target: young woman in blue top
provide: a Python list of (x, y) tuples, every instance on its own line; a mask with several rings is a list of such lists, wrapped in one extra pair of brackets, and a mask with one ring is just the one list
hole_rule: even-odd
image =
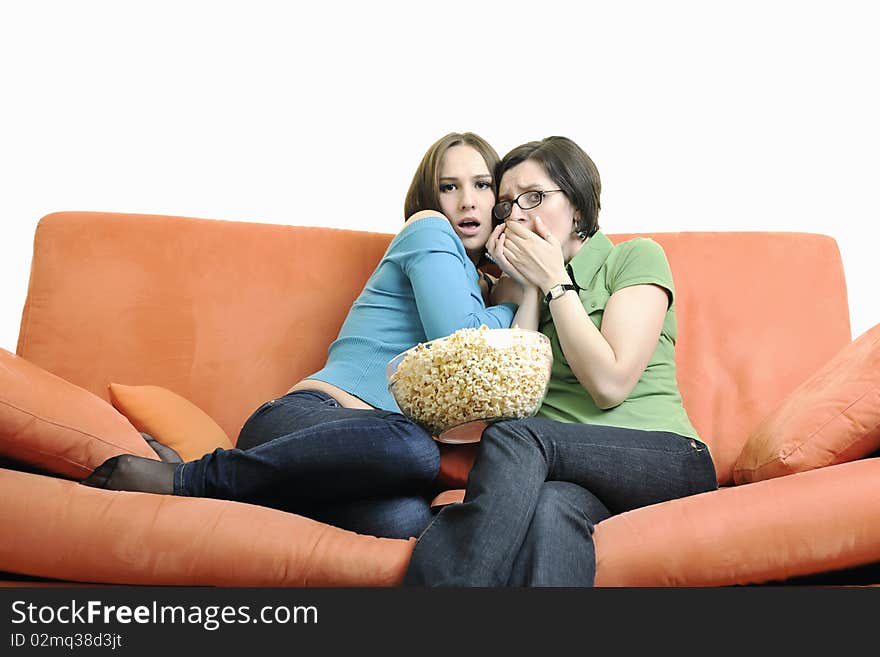
[(244, 424), (234, 450), (218, 450), (198, 460), (182, 464), (166, 463), (125, 455), (108, 460), (82, 483), (103, 488), (229, 499), (279, 508), (359, 532), (387, 537), (416, 536), (432, 518), (426, 497), (439, 469), (439, 451), (433, 438), (423, 428), (401, 415), (387, 388), (385, 366), (395, 355), (422, 342), (438, 338), (465, 327), (510, 327), (523, 289), (515, 285), (498, 285), (496, 306), (486, 308), (483, 295), (486, 282), (476, 271), (493, 227), (491, 215), (496, 189), (492, 172), (499, 158), (490, 145), (474, 133), (451, 133), (430, 146), (415, 173), (405, 201), (406, 220), (350, 310), (336, 340), (330, 346), (326, 366), (293, 386), (284, 397), (266, 402)]
[(513, 148), (496, 168), (500, 196), (493, 215), (506, 223), (495, 229), (488, 249), (502, 270), (523, 281), (532, 300), (541, 299), (539, 314), (517, 316), (520, 327), (538, 329), (550, 338), (555, 357), (548, 391), (537, 418), (496, 422), (484, 431), (463, 503), (443, 507), (419, 539), (404, 580), (411, 586), (592, 586), (594, 579), (593, 525), (612, 514), (716, 488), (716, 475), (710, 454), (687, 417), (676, 382), (674, 352), (676, 329), (673, 278), (661, 245), (643, 237), (614, 245), (598, 228), (600, 178), (594, 163), (572, 140), (554, 137)]

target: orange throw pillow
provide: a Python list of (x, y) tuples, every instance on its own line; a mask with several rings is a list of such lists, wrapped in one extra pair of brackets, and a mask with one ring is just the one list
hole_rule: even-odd
[(119, 454), (128, 453), (156, 459), (156, 455), (133, 426), (107, 402), (92, 393), (61, 378), (8, 351), (0, 349), (0, 455), (45, 471), (78, 480), (86, 477), (105, 460)]
[(234, 446), (221, 427), (209, 416), (194, 404), (183, 397), (165, 388), (152, 385), (133, 386), (111, 383), (109, 389), (111, 402), (138, 430), (148, 434), (161, 443), (175, 450), (184, 461), (196, 460), (218, 448), (230, 449)]
[(865, 456), (880, 448), (880, 323), (843, 349), (824, 366), (796, 389), (752, 432), (734, 467), (734, 480), (738, 485), (854, 460)]

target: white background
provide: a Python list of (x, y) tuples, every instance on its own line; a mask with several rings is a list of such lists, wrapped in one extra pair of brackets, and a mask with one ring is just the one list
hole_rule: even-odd
[(603, 179), (601, 227), (608, 232), (704, 230), (774, 230), (824, 233), (836, 237), (845, 262), (854, 338), (880, 320), (875, 283), (877, 226), (880, 221), (879, 28), (871, 2), (610, 2), (508, 1), (368, 2), (16, 2), (0, 0), (0, 197), (2, 293), (0, 300), (0, 346), (14, 352), (28, 280), (34, 229), (40, 216), (63, 209), (153, 213), (395, 232), (402, 221), (402, 201), (414, 169), (427, 146), (446, 132), (473, 130), (488, 139), (502, 155), (517, 144), (555, 134), (572, 137), (594, 158)]

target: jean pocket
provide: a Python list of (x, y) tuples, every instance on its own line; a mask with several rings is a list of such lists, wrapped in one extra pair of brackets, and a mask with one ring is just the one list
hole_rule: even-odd
[(688, 439), (697, 460), (697, 465), (703, 470), (697, 478), (696, 493), (717, 489), (717, 473), (714, 462), (706, 444), (694, 439)]

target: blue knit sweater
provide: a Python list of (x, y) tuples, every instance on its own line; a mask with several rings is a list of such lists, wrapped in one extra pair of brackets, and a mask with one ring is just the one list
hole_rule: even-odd
[(326, 367), (307, 377), (333, 384), (377, 408), (393, 411), (399, 410), (387, 388), (385, 366), (393, 357), (419, 343), (445, 336), (461, 328), (486, 325), (490, 328), (508, 328), (517, 307), (511, 303), (485, 308), (479, 288), (477, 271), (467, 255), (461, 242), (447, 221), (440, 217), (428, 217), (409, 224), (392, 241), (382, 259), (351, 308), (336, 340), (330, 345)]

